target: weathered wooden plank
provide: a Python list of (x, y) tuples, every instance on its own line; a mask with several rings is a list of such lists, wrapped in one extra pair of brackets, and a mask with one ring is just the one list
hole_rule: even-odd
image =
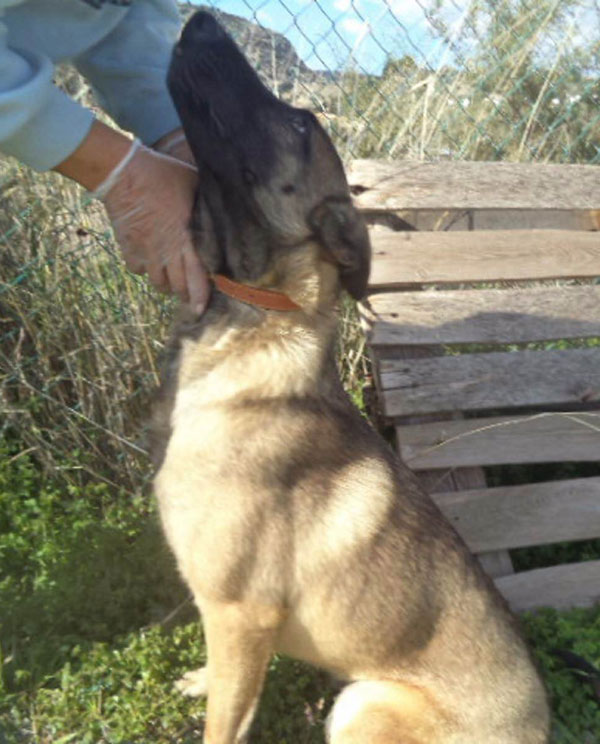
[(485, 551), (524, 547), (600, 537), (600, 477), (595, 477), (465, 491), (431, 494), (434, 500), (474, 553)]
[(462, 420), (452, 420), (396, 427), (398, 446), (402, 458), (412, 470), (527, 463), (593, 461), (600, 461), (600, 413), (578, 412), (574, 413), (543, 413), (531, 416), (493, 417)]
[(533, 570), (495, 579), (496, 586), (505, 597), (513, 611), (520, 612), (543, 607), (553, 607), (557, 609), (567, 609), (573, 607), (590, 607), (600, 602), (600, 561), (589, 561), (584, 563), (569, 564)]
[[(483, 469), (479, 467), (466, 467), (441, 470), (422, 470), (415, 475), (427, 493), (458, 491), (470, 490), (484, 488), (486, 484), (486, 477)], [(494, 577), (508, 575), (514, 571), (509, 552), (505, 550), (487, 552), (478, 556), (478, 560), (489, 576)], [(399, 346), (394, 348), (397, 358), (411, 359), (416, 358), (429, 358), (437, 356), (443, 352), (442, 348), (431, 346), (426, 347), (406, 346)], [(438, 415), (414, 418), (410, 416), (403, 421), (407, 424), (420, 423), (424, 419), (430, 422), (434, 420), (445, 420), (448, 415), (438, 414)], [(454, 413), (452, 418), (462, 418), (462, 413)], [(374, 377), (378, 382), (378, 374)], [(380, 397), (382, 392), (378, 387)]]
[(600, 216), (598, 211), (581, 211), (570, 209), (418, 209), (403, 210), (361, 209), (369, 225), (382, 225), (395, 230), (407, 229), (401, 221), (407, 223), (417, 230), (423, 231), (440, 230), (513, 230), (536, 229), (581, 230), (597, 230)]
[(537, 351), (503, 352), (411, 360), (384, 360), (379, 363), (384, 414), (391, 417), (429, 413), (547, 405), (566, 405), (600, 399), (600, 349), (593, 348), (550, 351)]
[(593, 232), (556, 231), (552, 230), (447, 232), (395, 232), (388, 229), (380, 228), (371, 230), (373, 261), (369, 284), (372, 289), (390, 288), (415, 283), (455, 283), (563, 278), (600, 277), (600, 234)]
[(600, 337), (600, 286), (559, 286), (516, 290), (478, 290), (430, 291), (374, 294), (367, 300), (373, 317), (367, 342), (373, 347), (385, 347), (397, 345), (496, 343), (520, 343), (560, 339)]
[(476, 557), (484, 571), (492, 578), (508, 575), (514, 573), (514, 569), (510, 555), (509, 550), (499, 550), (479, 553)]
[[(349, 182), (359, 207), (386, 209), (463, 209), (476, 208), (499, 209), (561, 209), (600, 210), (600, 170), (598, 166), (575, 165), (466, 162), (450, 161), (433, 163), (363, 160), (355, 160), (350, 163), (348, 170)], [(596, 225), (600, 224), (600, 215), (596, 215)]]
[(567, 230), (581, 230), (585, 231), (598, 230), (600, 226), (600, 209), (583, 211), (551, 209), (541, 210), (508, 209), (502, 210), (489, 210), (481, 209), (471, 211), (471, 230), (503, 230), (544, 229)]

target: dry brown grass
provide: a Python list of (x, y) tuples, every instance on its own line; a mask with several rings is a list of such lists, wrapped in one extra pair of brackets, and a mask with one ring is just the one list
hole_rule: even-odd
[(37, 175), (14, 164), (4, 163), (0, 169), (0, 181), (3, 185), (0, 198), (0, 419), (4, 435), (35, 454), (36, 460), (57, 477), (81, 483), (91, 476), (135, 491), (147, 478), (142, 431), (150, 396), (158, 381), (156, 359), (167, 327), (169, 302), (149, 290), (145, 282), (125, 272), (101, 206), (90, 201), (78, 187), (54, 175)]
[[(145, 282), (125, 272), (101, 206), (90, 202), (79, 188), (53, 175), (37, 175), (13, 163), (0, 160), (0, 432), (21, 451), (30, 450), (42, 466), (67, 483), (104, 480), (135, 492), (148, 480), (143, 431), (147, 421), (149, 400), (158, 380), (157, 363), (173, 303), (149, 290)], [(300, 83), (287, 94), (297, 103), (312, 101), (346, 160), (355, 156), (414, 158), (444, 157), (561, 160), (566, 152), (581, 161), (600, 132), (600, 117), (585, 98), (569, 108), (549, 109), (548, 98), (565, 98), (574, 84), (566, 73), (578, 62), (567, 33), (548, 69), (533, 69), (536, 51), (557, 29), (553, 0), (547, 0), (509, 22), (497, 38), (485, 38), (462, 67), (431, 70), (402, 59), (379, 80), (352, 73), (325, 79), (308, 92)], [(345, 384), (360, 405), (361, 390), (369, 370), (355, 309), (349, 302), (342, 308), (339, 364)], [(93, 106), (87, 86), (69, 70), (60, 72), (60, 81), (72, 96)]]

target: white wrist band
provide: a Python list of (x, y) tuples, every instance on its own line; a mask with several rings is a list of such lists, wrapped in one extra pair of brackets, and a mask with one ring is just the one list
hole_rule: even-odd
[(136, 153), (138, 149), (142, 146), (140, 140), (136, 138), (133, 141), (130, 148), (124, 157), (115, 167), (104, 180), (91, 194), (94, 197), (102, 200), (105, 197), (115, 184), (119, 177)]
[(175, 135), (159, 148), (159, 152), (165, 154), (170, 155), (173, 149), (181, 143), (186, 140), (186, 134), (181, 132)]

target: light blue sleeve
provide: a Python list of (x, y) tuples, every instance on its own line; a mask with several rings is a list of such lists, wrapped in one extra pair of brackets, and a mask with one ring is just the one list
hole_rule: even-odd
[(173, 0), (136, 0), (115, 29), (98, 44), (73, 61), (76, 66), (92, 85), (103, 108), (122, 128), (134, 133), (146, 144), (151, 145), (167, 133), (180, 126), (180, 122), (167, 90), (166, 79), (172, 48), (178, 37), (181, 24), (178, 8)]
[(7, 29), (2, 20), (2, 6), (7, 4), (0, 2), (0, 152), (13, 156), (35, 169), (41, 171), (51, 169), (71, 154), (85, 138), (93, 121), (93, 113), (76, 103), (54, 86), (52, 81), (53, 65), (49, 58), (41, 54), (10, 48)]

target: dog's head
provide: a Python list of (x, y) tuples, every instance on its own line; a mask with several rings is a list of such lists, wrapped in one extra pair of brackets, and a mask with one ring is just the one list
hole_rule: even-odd
[(324, 259), (338, 264), (342, 286), (357, 299), (365, 293), (370, 263), (370, 248), (367, 230), (361, 217), (352, 205), (342, 164), (328, 136), (312, 113), (280, 102), (263, 84), (231, 38), (210, 14), (198, 11), (188, 22), (174, 51), (168, 77), (169, 89), (201, 173), (201, 192), (196, 217), (205, 231), (210, 219), (216, 240), (209, 255), (204, 257), (211, 271), (224, 271), (241, 280), (256, 279), (268, 271), (277, 251), (291, 250), (311, 240), (319, 242)]

